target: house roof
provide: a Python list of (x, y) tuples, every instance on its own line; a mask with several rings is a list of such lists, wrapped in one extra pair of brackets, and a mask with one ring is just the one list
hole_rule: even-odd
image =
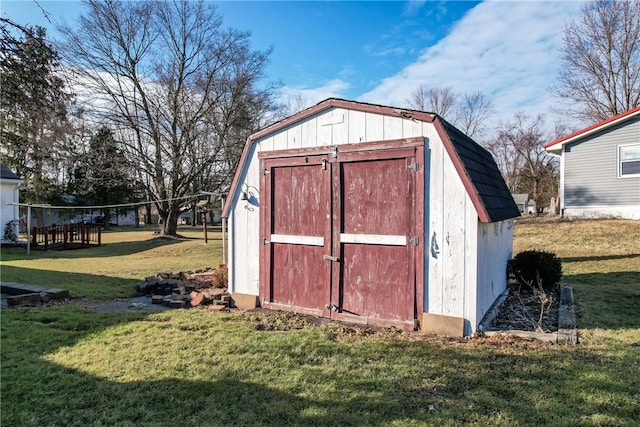
[(524, 204), (529, 200), (528, 195), (528, 193), (512, 193), (512, 196), (516, 204)]
[[(245, 165), (249, 160), (249, 152), (256, 140), (315, 114), (331, 108), (342, 108), (352, 110), (406, 118), (419, 121), (433, 123), (473, 203), (481, 222), (495, 222), (519, 216), (519, 211), (507, 187), (491, 154), (453, 126), (435, 114), (421, 111), (402, 109), (334, 98), (330, 98), (261, 130), (251, 135), (246, 143), (229, 192), (229, 200), (232, 200), (240, 185), (239, 180)], [(221, 216), (228, 217), (230, 206), (228, 202)]]
[(20, 179), (18, 175), (13, 172), (7, 167), (4, 164), (0, 163), (0, 178), (3, 180), (11, 180), (20, 181)]
[(554, 152), (558, 154), (562, 151), (562, 147), (567, 144), (601, 131), (637, 116), (640, 116), (640, 106), (637, 107), (594, 124), (565, 136), (552, 141), (544, 145), (545, 149), (550, 152)]

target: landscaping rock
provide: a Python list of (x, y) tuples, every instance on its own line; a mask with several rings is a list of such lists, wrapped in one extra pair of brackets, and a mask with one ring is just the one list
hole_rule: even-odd
[(7, 304), (10, 306), (35, 305), (37, 305), (42, 302), (41, 298), (40, 293), (25, 293), (27, 294), (16, 295), (12, 295), (7, 298)]

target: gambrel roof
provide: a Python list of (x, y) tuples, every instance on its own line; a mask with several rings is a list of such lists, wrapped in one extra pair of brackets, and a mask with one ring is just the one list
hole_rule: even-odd
[[(330, 98), (261, 130), (251, 135), (247, 141), (229, 192), (229, 201), (232, 200), (240, 184), (239, 180), (248, 158), (251, 146), (259, 139), (313, 115), (332, 108), (340, 108), (397, 117), (401, 117), (417, 121), (433, 123), (456, 170), (472, 202), (481, 222), (496, 222), (519, 216), (520, 212), (512, 197), (492, 156), (489, 152), (436, 114), (421, 111), (401, 109), (392, 107), (333, 98)], [(226, 218), (229, 213), (230, 203), (226, 205), (222, 215)]]
[(563, 146), (606, 129), (637, 116), (640, 116), (640, 106), (637, 107), (594, 124), (565, 136), (552, 141), (544, 145), (545, 150), (556, 154), (560, 154)]

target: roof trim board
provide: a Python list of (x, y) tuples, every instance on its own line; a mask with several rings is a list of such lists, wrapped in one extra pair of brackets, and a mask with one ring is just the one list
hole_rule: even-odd
[(453, 146), (452, 140), (450, 138), (443, 125), (441, 120), (438, 117), (434, 122), (437, 132), (440, 137), (447, 152), (452, 161), (457, 173), (461, 178), (463, 184), (478, 214), (480, 221), (484, 223), (492, 222), (479, 196), (477, 189), (472, 183), (470, 178), (459, 156)]
[(598, 132), (640, 114), (640, 106), (614, 116), (608, 119), (599, 122), (565, 136), (552, 141), (544, 145), (545, 151), (551, 151), (560, 152), (565, 144), (571, 143), (578, 139), (583, 138), (592, 134)]

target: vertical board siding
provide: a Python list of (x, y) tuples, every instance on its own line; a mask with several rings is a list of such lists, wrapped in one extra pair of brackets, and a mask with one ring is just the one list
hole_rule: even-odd
[(370, 113), (365, 113), (365, 141), (379, 141), (384, 139), (384, 116), (378, 114)]
[(498, 296), (506, 289), (507, 283), (506, 274), (507, 262), (512, 256), (513, 220), (507, 220), (495, 223), (478, 223), (477, 243), (478, 247), (477, 278), (477, 296), (475, 310), (475, 319), (471, 319), (473, 324), (477, 325)]
[(445, 157), (442, 172), (444, 178), (442, 199), (443, 219), (442, 253), (443, 289), (444, 294), (442, 314), (451, 316), (464, 317), (465, 280), (464, 282), (466, 264), (465, 237), (466, 223), (465, 219), (467, 195), (466, 191), (453, 166), (448, 157)]
[(349, 110), (348, 113), (348, 121), (349, 139), (350, 143), (355, 143), (362, 142), (366, 140), (366, 113), (364, 112)]
[(273, 135), (273, 150), (283, 150), (288, 148), (288, 129), (284, 129), (274, 134)]
[(443, 314), (444, 297), (443, 281), (444, 231), (443, 205), (444, 189), (444, 177), (442, 172), (445, 159), (445, 151), (441, 142), (437, 139), (431, 138), (429, 145), (431, 152), (430, 174), (428, 184), (430, 188), (428, 206), (429, 214), (428, 237), (425, 241), (425, 250), (428, 254), (428, 262), (424, 264), (428, 267), (428, 286), (427, 290), (428, 296), (428, 313)]
[(594, 206), (640, 206), (640, 177), (627, 177), (623, 178), (618, 176), (618, 146), (636, 143), (640, 143), (640, 118), (636, 118), (572, 144), (566, 144), (564, 151), (564, 207), (569, 208), (580, 208)]
[(406, 120), (399, 117), (383, 116), (383, 139), (387, 140), (392, 139), (402, 138), (403, 128), (403, 122)]
[(257, 158), (257, 145), (253, 146), (250, 157), (256, 161), (251, 161), (241, 180), (251, 191), (255, 195), (248, 201), (239, 201), (239, 193), (234, 200), (228, 200), (234, 207), (230, 220), (232, 224), (233, 244), (229, 246), (229, 260), (231, 271), (229, 279), (231, 291), (258, 295), (259, 280), (259, 210), (261, 197), (259, 193), (260, 183), (260, 167)]
[[(478, 316), (476, 309), (476, 302), (479, 295), (482, 295), (483, 290), (479, 289), (478, 267), (479, 263), (478, 246), (478, 228), (481, 223), (469, 196), (467, 196), (467, 206), (465, 218), (465, 228), (466, 232), (465, 241), (465, 269), (464, 280), (465, 284), (464, 309), (464, 318), (468, 320), (465, 322), (464, 331), (464, 335), (472, 335), (475, 331), (475, 329), (481, 319), (482, 315)], [(490, 268), (493, 264), (493, 262), (483, 266), (483, 268)]]
[(300, 146), (297, 148), (314, 147), (318, 146), (317, 117), (312, 117), (305, 120), (299, 124), (300, 132)]

